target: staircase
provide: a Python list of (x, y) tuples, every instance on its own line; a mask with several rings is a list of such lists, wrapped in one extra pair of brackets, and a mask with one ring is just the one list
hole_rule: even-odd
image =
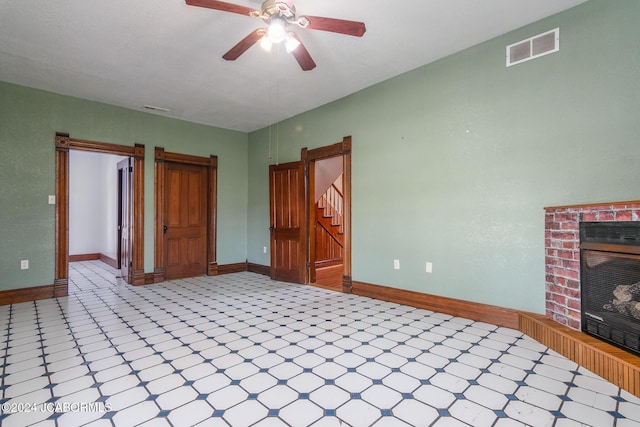
[(344, 232), (343, 225), (343, 195), (334, 183), (329, 188), (321, 197), (318, 203), (318, 208), (321, 209), (322, 218), (327, 219), (335, 234), (342, 236)]
[(316, 191), (324, 191), (320, 197), (316, 199), (315, 240), (314, 266), (315, 270), (315, 284), (332, 289), (341, 290), (343, 281), (344, 223), (344, 198), (341, 191), (342, 185), (342, 172), (333, 181), (329, 180)]
[(338, 183), (343, 179), (340, 175), (337, 180), (329, 186), (325, 193), (321, 196), (316, 204), (318, 211), (316, 217), (316, 261), (321, 263), (334, 262), (338, 262), (342, 260), (342, 251), (344, 244), (344, 226), (343, 221), (344, 203), (344, 199), (342, 194), (338, 187)]

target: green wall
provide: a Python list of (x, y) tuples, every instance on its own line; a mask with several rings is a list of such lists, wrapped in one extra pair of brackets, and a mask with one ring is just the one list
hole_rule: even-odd
[[(353, 280), (367, 282), (536, 312), (544, 312), (544, 206), (639, 199), (640, 163), (640, 25), (640, 3), (636, 0), (592, 0), (587, 3), (364, 90), (340, 100), (278, 124), (279, 141), (271, 141), (272, 159), (269, 159), (269, 129), (263, 129), (249, 134), (248, 261), (268, 265), (270, 259), (261, 249), (269, 243), (268, 220), (268, 164), (299, 160), (301, 147), (315, 148), (337, 142), (347, 135), (353, 136)], [(510, 44), (560, 26), (560, 52), (509, 68), (505, 68), (505, 46)], [(425, 273), (425, 262), (433, 262), (433, 274)], [(401, 270), (393, 270), (393, 259), (400, 259)]]
[[(0, 225), (0, 290), (53, 284), (54, 275), (55, 207), (47, 204), (48, 195), (55, 194), (55, 153), (54, 140), (56, 132), (67, 132), (74, 138), (128, 145), (145, 144), (145, 272), (153, 272), (154, 224), (154, 146), (164, 147), (168, 151), (202, 156), (217, 155), (219, 159), (218, 182), (218, 226), (217, 245), (218, 263), (223, 264), (242, 262), (246, 259), (247, 225), (247, 134), (162, 117), (146, 113), (78, 99), (0, 82)], [(30, 270), (20, 270), (20, 259), (29, 259)]]

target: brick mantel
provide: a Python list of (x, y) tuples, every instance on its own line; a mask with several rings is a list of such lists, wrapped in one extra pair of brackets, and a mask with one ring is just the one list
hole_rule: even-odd
[(611, 221), (640, 221), (640, 201), (628, 201), (598, 204), (549, 207), (545, 208), (545, 249), (546, 317), (577, 330), (581, 330), (580, 270), (580, 256), (579, 225), (580, 221), (588, 222)]

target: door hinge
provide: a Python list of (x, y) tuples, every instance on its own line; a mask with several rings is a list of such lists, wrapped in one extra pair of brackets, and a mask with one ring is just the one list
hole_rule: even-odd
[(310, 263), (311, 262), (307, 261), (306, 264), (307, 269), (311, 268), (310, 267)]
[(129, 172), (132, 173), (133, 171), (133, 166), (129, 166)]
[(129, 261), (129, 267), (132, 267), (132, 261)]

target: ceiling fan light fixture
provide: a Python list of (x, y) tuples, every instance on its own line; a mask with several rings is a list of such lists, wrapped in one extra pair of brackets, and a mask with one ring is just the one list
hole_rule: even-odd
[(287, 34), (285, 28), (286, 24), (284, 20), (278, 17), (272, 17), (269, 25), (268, 32), (268, 37), (272, 43), (279, 43), (285, 40)]
[(300, 44), (300, 41), (296, 38), (292, 32), (290, 32), (286, 34), (285, 39), (285, 44), (286, 52), (289, 53), (293, 52)]
[(265, 51), (270, 52), (272, 48), (273, 43), (272, 42), (268, 36), (269, 35), (264, 35), (260, 41), (260, 45)]

